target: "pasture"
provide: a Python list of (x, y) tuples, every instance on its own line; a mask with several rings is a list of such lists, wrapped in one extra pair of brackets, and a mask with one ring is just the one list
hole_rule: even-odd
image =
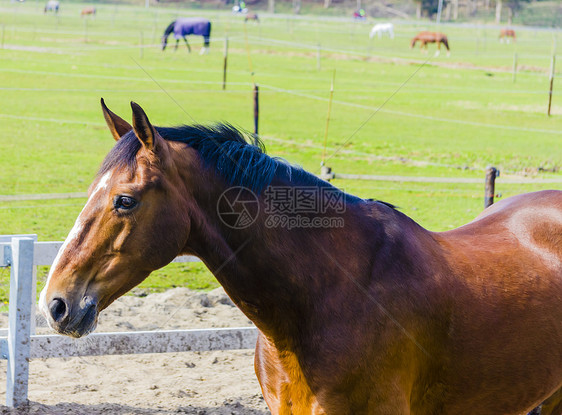
[[(448, 35), (452, 54), (433, 57), (434, 44), (427, 55), (409, 47), (409, 40), (419, 31), (435, 28), (426, 22), (395, 22), (395, 38), (368, 39), (373, 22), (357, 22), (345, 19), (260, 15), (261, 24), (249, 23), (227, 12), (99, 5), (95, 17), (79, 17), (84, 4), (63, 3), (58, 14), (43, 14), (43, 3), (0, 1), (0, 95), (0, 117), (3, 133), (0, 142), (0, 195), (85, 192), (105, 154), (114, 143), (102, 117), (98, 101), (102, 96), (113, 111), (129, 120), (131, 99), (142, 105), (156, 125), (165, 126), (196, 122), (226, 121), (250, 132), (253, 128), (251, 64), (260, 92), (260, 134), (269, 152), (319, 174), (330, 84), (335, 69), (336, 77), (326, 161), (338, 173), (471, 178), (483, 178), (486, 165), (496, 165), (504, 177), (529, 178), (527, 183), (497, 183), (496, 188), (503, 197), (546, 188), (562, 188), (561, 183), (544, 183), (539, 180), (560, 178), (562, 122), (562, 96), (559, 76), (555, 81), (552, 117), (546, 117), (548, 74), (552, 50), (559, 32), (517, 27), (517, 43), (499, 44), (497, 27), (443, 25), (438, 29)], [(423, 183), (404, 181), (337, 181), (333, 184), (357, 195), (389, 201), (430, 230), (443, 231), (470, 221), (483, 209), (483, 184)], [(83, 204), (85, 199), (10, 200), (0, 199), (0, 234), (37, 233), (40, 240), (64, 240)], [(179, 16), (205, 16), (213, 22), (210, 54), (199, 56), (202, 38), (190, 37), (191, 55), (181, 43), (178, 51), (159, 49), (160, 36), (169, 22)], [(154, 273), (138, 290), (162, 290), (176, 285), (208, 290), (218, 285), (201, 265), (176, 264)], [(224, 36), (229, 38), (227, 89), (222, 90)], [(9, 272), (0, 269), (0, 301), (5, 302)], [(514, 83), (511, 73), (515, 52), (519, 69)]]

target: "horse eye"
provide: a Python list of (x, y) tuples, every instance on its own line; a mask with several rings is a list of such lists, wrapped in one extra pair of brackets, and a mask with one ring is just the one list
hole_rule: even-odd
[(116, 196), (114, 200), (114, 205), (115, 209), (120, 210), (129, 210), (136, 206), (137, 202), (134, 198), (127, 196)]

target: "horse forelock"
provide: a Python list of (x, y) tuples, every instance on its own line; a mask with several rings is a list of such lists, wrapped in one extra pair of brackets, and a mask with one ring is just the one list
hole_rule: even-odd
[(137, 160), (136, 156), (142, 145), (132, 130), (131, 130), (118, 140), (115, 145), (105, 158), (98, 172), (97, 176), (100, 177), (104, 176), (107, 172), (123, 168), (132, 171), (136, 170), (137, 164)]

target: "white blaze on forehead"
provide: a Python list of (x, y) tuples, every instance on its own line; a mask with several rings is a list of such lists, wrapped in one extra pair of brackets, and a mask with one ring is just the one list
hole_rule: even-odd
[(107, 172), (102, 177), (83, 208), (74, 225), (63, 244), (59, 250), (51, 266), (45, 286), (41, 292), (39, 301), (39, 305), (42, 312), (46, 317), (48, 309), (46, 302), (46, 294), (50, 281), (52, 275), (62, 255), (71, 241), (72, 241), (79, 235), (83, 228), (83, 220), (82, 216), (94, 198), (95, 195), (101, 190), (106, 189), (111, 176), (111, 172)]

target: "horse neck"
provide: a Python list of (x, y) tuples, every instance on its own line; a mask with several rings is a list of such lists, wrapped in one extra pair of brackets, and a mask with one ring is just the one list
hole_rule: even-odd
[(174, 22), (171, 22), (167, 28), (166, 28), (163, 36), (169, 36), (170, 34), (174, 29), (174, 28), (176, 21), (172, 21)]
[[(322, 299), (334, 296), (330, 290), (337, 288), (336, 296), (351, 296), (348, 291), (357, 292), (357, 284), (367, 286), (371, 280), (374, 264), (384, 269), (387, 263), (377, 260), (378, 249), (390, 242), (384, 239), (390, 234), (394, 234), (392, 243), (398, 245), (402, 243), (398, 234), (403, 227), (395, 223), (397, 212), (386, 206), (346, 196), (345, 212), (338, 214), (334, 208), (308, 216), (318, 218), (339, 218), (343, 220), (343, 227), (292, 228), (271, 226), (267, 190), (258, 196), (260, 210), (254, 223), (243, 229), (233, 229), (221, 221), (217, 213), (217, 201), (229, 186), (211, 167), (198, 175), (204, 186), (198, 186), (189, 183), (191, 174), (185, 175), (186, 188), (196, 189), (193, 198), (195, 202), (186, 213), (191, 216), (191, 229), (184, 253), (194, 254), (201, 258), (240, 309), (255, 323), (262, 332), (272, 338), (292, 338), (287, 333), (303, 331), (297, 324), (308, 324), (315, 319), (314, 305), (311, 299), (329, 305)], [(271, 185), (277, 188), (295, 189), (295, 183), (285, 177), (275, 176)], [(329, 185), (325, 185), (327, 189), (337, 191)], [(321, 198), (320, 194), (313, 192), (313, 196)], [(332, 307), (337, 308), (339, 303), (334, 302)]]

